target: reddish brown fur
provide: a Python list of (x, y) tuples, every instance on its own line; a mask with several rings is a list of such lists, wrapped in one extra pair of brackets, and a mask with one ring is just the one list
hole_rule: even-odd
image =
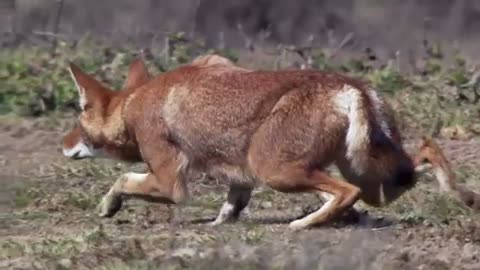
[[(381, 130), (372, 108), (372, 102), (366, 93), (368, 86), (359, 81), (334, 73), (315, 71), (252, 71), (234, 67), (229, 63), (212, 64), (200, 58), (197, 62), (160, 75), (140, 87), (113, 93), (71, 64), (71, 69), (87, 100), (87, 106), (79, 118), (83, 129), (93, 144), (106, 148), (120, 148), (130, 143), (138, 147), (150, 170), (149, 178), (154, 190), (174, 202), (182, 201), (187, 194), (184, 176), (189, 169), (200, 169), (217, 178), (230, 180), (234, 183), (252, 187), (258, 180), (281, 192), (301, 192), (322, 191), (334, 195), (331, 207), (306, 220), (301, 226), (327, 221), (353, 204), (359, 196), (370, 204), (381, 205), (377, 194), (365, 192), (376, 184), (388, 196), (387, 203), (395, 199), (414, 184), (413, 164), (402, 148), (398, 131), (390, 114), (387, 118), (393, 134), (390, 140)], [(354, 174), (345, 155), (345, 135), (349, 125), (345, 116), (337, 112), (332, 100), (340, 93), (345, 85), (353, 87), (360, 95), (360, 108), (365, 114), (371, 140), (366, 147), (365, 158), (369, 161), (364, 175)], [(336, 163), (350, 183), (329, 177), (321, 170), (332, 162)]]
[(82, 130), (78, 127), (76, 127), (70, 131), (66, 134), (64, 136), (62, 140), (62, 147), (65, 149), (70, 149), (74, 147), (77, 143), (82, 140), (81, 131)]
[(442, 179), (437, 176), (439, 183), (442, 188), (442, 191), (446, 192), (462, 202), (469, 207), (473, 208), (475, 210), (480, 211), (480, 194), (458, 183), (454, 172), (450, 163), (444, 154), (441, 148), (432, 138), (424, 137), (422, 140), (418, 154), (415, 156), (414, 161), (417, 166), (427, 163), (431, 164), (434, 170), (440, 170), (446, 177), (445, 187), (443, 187)]
[[(144, 63), (141, 59), (136, 59), (130, 64), (127, 78), (122, 87), (123, 91), (130, 89), (133, 89), (149, 81), (151, 77)], [(139, 162), (143, 161), (139, 152), (137, 144), (128, 143), (127, 144), (118, 146), (104, 145), (101, 150), (110, 157), (129, 162)], [(82, 136), (82, 132), (81, 128), (77, 126), (64, 135), (62, 142), (63, 149), (70, 149), (82, 140), (88, 145), (91, 146), (92, 143), (89, 141), (88, 137)], [(228, 59), (215, 55), (198, 56), (192, 63), (192, 65), (204, 66), (211, 65), (215, 65), (224, 66), (229, 65), (233, 68), (242, 69), (236, 66)]]
[[(139, 152), (138, 146), (130, 141), (118, 147), (108, 144), (102, 145), (101, 149), (104, 153), (113, 158), (129, 162), (139, 162), (143, 161)], [(144, 63), (141, 59), (135, 59), (130, 65), (126, 80), (123, 85), (123, 91), (131, 90), (142, 85), (149, 81), (151, 77)], [(88, 136), (84, 136), (81, 128), (78, 126), (74, 128), (63, 137), (63, 149), (70, 149), (82, 140), (87, 145), (94, 148), (93, 144), (88, 138)], [(111, 104), (115, 106), (115, 103)]]

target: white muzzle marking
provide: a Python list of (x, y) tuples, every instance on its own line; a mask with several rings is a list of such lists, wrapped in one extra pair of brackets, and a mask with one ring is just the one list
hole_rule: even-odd
[(432, 169), (432, 165), (427, 163), (428, 164), (422, 164), (415, 167), (415, 172), (420, 175), (425, 174), (431, 169)]
[(73, 158), (78, 158), (78, 159), (82, 158), (93, 157), (97, 156), (99, 151), (92, 148), (87, 145), (81, 141), (80, 141), (73, 147), (69, 149), (63, 148), (63, 154), (68, 157)]

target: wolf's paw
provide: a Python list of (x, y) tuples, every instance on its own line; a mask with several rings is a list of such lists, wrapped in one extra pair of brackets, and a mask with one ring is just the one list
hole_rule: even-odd
[(103, 197), (100, 203), (97, 207), (100, 213), (99, 214), (100, 217), (111, 217), (115, 215), (120, 209), (122, 205), (122, 199), (120, 195), (112, 194), (109, 193)]

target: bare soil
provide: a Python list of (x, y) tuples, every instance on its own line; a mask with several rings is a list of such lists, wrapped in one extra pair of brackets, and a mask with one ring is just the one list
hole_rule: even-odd
[[(226, 186), (213, 180), (200, 177), (188, 184), (194, 199), (191, 203), (181, 206), (169, 206), (133, 200), (127, 201), (119, 213), (112, 218), (99, 218), (96, 207), (101, 197), (120, 174), (130, 171), (144, 171), (143, 164), (128, 164), (99, 159), (73, 161), (62, 156), (60, 143), (63, 133), (71, 127), (69, 121), (47, 118), (34, 120), (2, 118), (0, 124), (0, 269), (473, 269), (480, 269), (480, 216), (439, 193), (436, 182), (426, 177), (398, 202), (384, 209), (364, 208), (369, 211), (359, 221), (343, 220), (296, 233), (288, 229), (288, 222), (320, 206), (318, 198), (312, 194), (283, 194), (262, 186), (256, 189), (250, 205), (250, 216), (242, 216), (238, 222), (213, 228), (205, 224), (215, 217), (226, 196)], [(460, 180), (473, 188), (480, 189), (479, 180), (480, 142), (474, 139), (469, 141), (439, 141), (455, 167)]]

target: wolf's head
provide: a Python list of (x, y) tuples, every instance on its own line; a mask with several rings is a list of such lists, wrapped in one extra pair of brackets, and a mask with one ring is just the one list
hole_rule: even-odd
[(121, 91), (113, 91), (107, 88), (91, 76), (83, 72), (74, 64), (70, 62), (69, 71), (74, 82), (79, 95), (79, 103), (81, 110), (79, 117), (79, 124), (67, 133), (63, 138), (63, 154), (73, 159), (77, 159), (95, 157), (105, 152), (109, 152), (107, 148), (104, 144), (105, 134), (101, 131), (106, 130), (111, 132), (110, 136), (114, 135), (121, 119), (112, 119), (112, 117), (118, 117), (121, 112), (121, 108), (116, 100), (117, 97), (127, 90), (136, 88), (144, 84), (150, 80), (150, 75), (145, 65), (141, 59), (136, 59), (130, 64), (127, 77)]

